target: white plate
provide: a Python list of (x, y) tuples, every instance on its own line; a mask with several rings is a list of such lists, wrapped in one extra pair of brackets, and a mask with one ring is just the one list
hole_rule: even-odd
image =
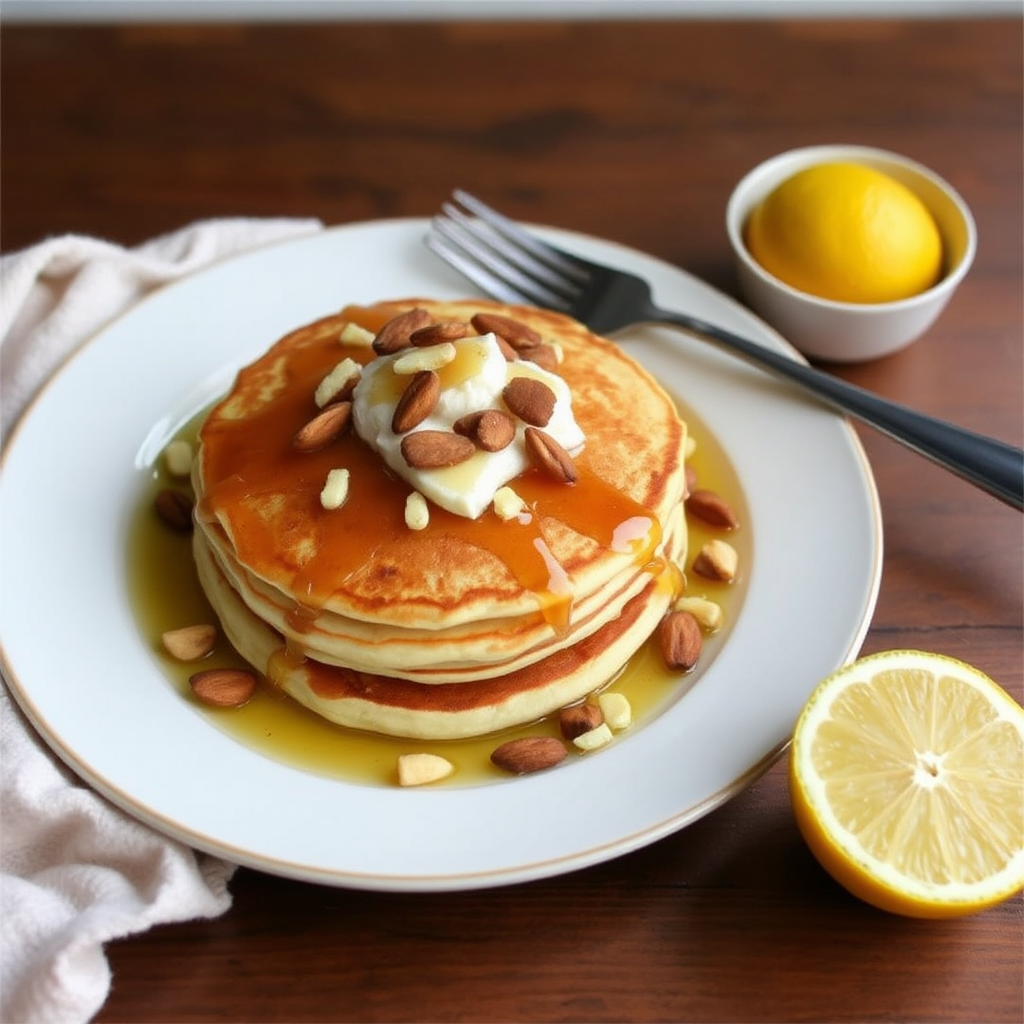
[[(187, 418), (229, 385), (233, 372), (288, 330), (348, 303), (418, 295), (449, 299), (470, 294), (465, 281), (424, 248), (425, 220), (400, 220), (351, 225), (233, 258), (155, 293), (93, 339), (46, 388), (8, 445), (0, 484), (4, 518), (0, 549), (4, 673), (19, 702), (48, 743), (82, 778), (134, 816), (195, 847), (268, 872), (325, 883), (384, 890), (438, 890), (482, 887), (553, 875), (618, 856), (680, 829), (729, 799), (764, 771), (785, 748), (796, 716), (817, 681), (856, 655), (867, 628), (879, 585), (882, 544), (878, 500), (865, 455), (848, 423), (762, 374), (672, 330), (651, 328), (623, 332), (623, 344), (690, 404), (725, 449), (744, 486), (754, 541), (745, 599), (725, 645), (685, 697), (611, 747), (549, 773), (488, 785), (412, 791), (342, 783), (280, 764), (225, 736), (176, 694), (138, 630), (129, 603), (125, 566), (127, 525), (158, 450)], [(608, 242), (549, 230), (552, 240), (647, 276), (661, 304), (690, 312), (789, 352), (785, 342), (739, 305), (677, 269)]]

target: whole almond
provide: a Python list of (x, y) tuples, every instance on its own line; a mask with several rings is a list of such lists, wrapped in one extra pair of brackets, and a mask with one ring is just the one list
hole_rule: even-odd
[(434, 370), (422, 370), (413, 375), (396, 405), (391, 424), (393, 432), (397, 434), (405, 433), (417, 426), (433, 412), (437, 405), (440, 394), (440, 378)]
[(515, 362), (519, 357), (517, 350), (501, 337), (495, 334), (495, 339), (499, 349), (507, 362)]
[(192, 675), (189, 680), (190, 686), (196, 697), (204, 703), (218, 707), (239, 707), (247, 703), (255, 694), (257, 686), (257, 679), (254, 673), (244, 670), (222, 668), (206, 670)]
[(516, 429), (514, 422), (508, 415), (498, 410), (482, 410), (462, 416), (452, 426), (456, 433), (471, 439), (478, 448), (490, 452), (502, 451), (514, 440)]
[(402, 439), (401, 450), (406, 463), (411, 467), (417, 469), (428, 469), (443, 468), (456, 465), (469, 459), (476, 452), (476, 447), (470, 439), (451, 432), (431, 430), (424, 430), (408, 434)]
[(542, 338), (539, 333), (524, 323), (504, 315), (480, 312), (471, 317), (471, 325), (481, 334), (492, 333), (503, 339), (516, 350), (527, 348), (542, 344)]
[(193, 501), (191, 497), (182, 491), (172, 488), (163, 488), (155, 495), (155, 509), (161, 520), (168, 526), (178, 532), (190, 532), (193, 528), (193, 521), (192, 517)]
[(596, 705), (584, 702), (561, 709), (558, 715), (558, 720), (560, 732), (566, 739), (571, 740), (600, 726), (603, 722), (603, 714), (600, 708)]
[(688, 671), (696, 665), (702, 646), (702, 634), (699, 624), (691, 613), (683, 611), (672, 611), (662, 620), (659, 629), (659, 641), (664, 662), (670, 669)]
[(526, 452), (533, 466), (554, 480), (568, 484), (574, 484), (578, 479), (578, 472), (571, 456), (552, 436), (535, 427), (527, 427), (524, 436)]
[(710, 525), (734, 530), (739, 524), (736, 514), (727, 501), (715, 492), (707, 489), (694, 489), (686, 499), (686, 511), (697, 518)]
[(209, 624), (196, 624), (164, 632), (161, 638), (163, 646), (170, 655), (178, 660), (185, 662), (198, 660), (209, 654), (215, 646), (217, 635), (216, 626)]
[(409, 337), (410, 343), (416, 347), (432, 346), (448, 341), (454, 341), (469, 336), (472, 330), (470, 324), (463, 321), (441, 321), (413, 331)]
[(520, 350), (518, 356), (531, 362), (552, 373), (558, 373), (559, 361), (555, 349), (550, 344), (541, 344), (532, 347)]
[(542, 381), (529, 377), (514, 377), (505, 387), (502, 392), (503, 401), (513, 414), (530, 425), (540, 427), (546, 426), (552, 416), (556, 402), (556, 396), (550, 387)]
[(388, 355), (408, 346), (413, 332), (428, 326), (431, 322), (430, 314), (424, 309), (418, 307), (395, 316), (384, 325), (377, 334), (372, 344), (374, 351), (379, 355)]
[(306, 423), (293, 437), (292, 446), (296, 451), (307, 453), (321, 449), (344, 433), (350, 423), (352, 406), (351, 401), (341, 401), (328, 406), (319, 414)]
[(490, 759), (498, 767), (510, 773), (520, 775), (551, 768), (566, 758), (567, 751), (563, 743), (555, 737), (535, 736), (520, 738), (503, 743), (492, 752)]

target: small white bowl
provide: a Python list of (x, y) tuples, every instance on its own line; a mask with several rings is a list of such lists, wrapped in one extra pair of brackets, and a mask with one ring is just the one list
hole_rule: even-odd
[[(735, 259), (741, 289), (751, 306), (806, 356), (826, 361), (847, 362), (870, 360), (896, 351), (914, 341), (934, 322), (972, 264), (976, 248), (976, 229), (970, 210), (954, 189), (926, 167), (896, 154), (873, 148), (848, 145), (824, 145), (793, 150), (774, 157), (751, 170), (734, 189), (726, 209), (726, 228)], [(743, 238), (744, 225), (752, 209), (780, 183), (805, 167), (832, 161), (858, 162), (888, 174), (912, 190), (932, 212), (942, 237), (944, 250), (944, 275), (931, 289), (907, 299), (878, 304), (858, 304), (822, 299), (791, 287), (764, 270), (749, 253)]]

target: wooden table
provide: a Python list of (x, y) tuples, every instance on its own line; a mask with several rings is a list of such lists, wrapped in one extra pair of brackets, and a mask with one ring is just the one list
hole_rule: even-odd
[[(1022, 421), (1022, 71), (1021, 20), (829, 22), (539, 23), (4, 27), (2, 245), (7, 252), (59, 232), (87, 232), (131, 244), (198, 218), (226, 215), (314, 215), (329, 223), (431, 213), (455, 184), (475, 190), (516, 216), (608, 237), (665, 258), (731, 293), (735, 286), (722, 223), (727, 194), (746, 169), (775, 152), (806, 144), (844, 140), (898, 150), (937, 169), (963, 194), (976, 216), (980, 241), (975, 267), (928, 338), (888, 359), (835, 372), (886, 395), (1020, 445)], [(439, 895), (386, 895), (318, 887), (241, 870), (233, 881), (234, 907), (220, 920), (164, 927), (109, 948), (115, 984), (99, 1021), (1020, 1021), (1024, 1015), (1021, 900), (962, 921), (935, 924), (886, 916), (845, 895), (815, 864), (794, 828), (782, 761), (734, 801), (682, 832), (636, 853), (573, 875), (500, 890)], [(877, 611), (863, 650), (922, 647), (967, 659), (1022, 697), (1022, 517), (867, 429), (863, 432), (881, 498), (887, 554)]]

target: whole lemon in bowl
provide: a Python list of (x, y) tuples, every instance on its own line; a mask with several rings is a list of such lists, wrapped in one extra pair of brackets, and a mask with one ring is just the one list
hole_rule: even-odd
[(805, 147), (776, 154), (748, 171), (731, 192), (726, 208), (725, 225), (741, 291), (750, 306), (806, 356), (827, 361), (856, 362), (891, 354), (922, 336), (937, 318), (971, 268), (978, 238), (970, 209), (953, 187), (930, 169), (905, 156), (868, 146), (832, 144)]
[(885, 303), (906, 299), (930, 289), (943, 274), (943, 240), (931, 211), (912, 190), (886, 173), (867, 165), (846, 161), (832, 161), (809, 166), (786, 178), (753, 208), (745, 225), (744, 239), (751, 255), (765, 270), (791, 287), (831, 301), (849, 303)]

